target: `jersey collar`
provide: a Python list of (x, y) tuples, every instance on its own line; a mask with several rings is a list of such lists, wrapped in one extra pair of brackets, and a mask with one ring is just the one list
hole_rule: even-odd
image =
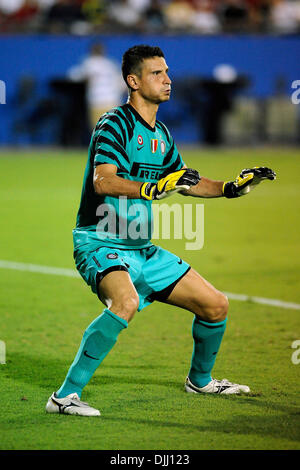
[(134, 115), (138, 121), (148, 129), (153, 132), (155, 132), (156, 129), (155, 126), (153, 127), (150, 126), (142, 117), (136, 110), (136, 109), (132, 107), (129, 103), (126, 103), (124, 106), (128, 108)]

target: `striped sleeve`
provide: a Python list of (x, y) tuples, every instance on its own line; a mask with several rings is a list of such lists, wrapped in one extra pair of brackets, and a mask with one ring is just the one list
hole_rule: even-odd
[(163, 131), (166, 138), (167, 144), (166, 151), (166, 155), (163, 162), (164, 172), (163, 174), (164, 176), (168, 174), (181, 169), (185, 164), (178, 150), (174, 141), (167, 128), (161, 121), (157, 121), (158, 127)]
[(118, 169), (118, 173), (128, 173), (130, 170), (130, 162), (126, 150), (127, 132), (123, 125), (122, 120), (117, 115), (113, 114), (104, 116), (98, 123), (94, 131), (93, 137), (94, 155), (94, 167), (100, 164), (114, 164)]

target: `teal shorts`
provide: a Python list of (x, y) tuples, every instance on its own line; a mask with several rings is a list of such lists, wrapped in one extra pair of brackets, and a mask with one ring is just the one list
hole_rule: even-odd
[(190, 266), (179, 257), (160, 247), (153, 245), (146, 248), (130, 250), (101, 246), (92, 252), (85, 252), (78, 250), (74, 252), (74, 257), (77, 269), (84, 280), (91, 288), (94, 293), (98, 295), (98, 286), (105, 275), (113, 271), (118, 271), (122, 270), (128, 272), (138, 294), (139, 298), (139, 304), (138, 311), (140, 311), (155, 300), (164, 301), (169, 296), (176, 284), (189, 270)]

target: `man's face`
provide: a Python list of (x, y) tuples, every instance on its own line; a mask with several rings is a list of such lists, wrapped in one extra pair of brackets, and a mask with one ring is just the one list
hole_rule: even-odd
[(171, 91), (171, 81), (168, 75), (168, 68), (164, 58), (162, 57), (154, 57), (152, 58), (144, 59), (141, 65), (141, 72), (138, 77), (136, 74), (137, 91), (144, 99), (153, 103), (158, 104), (169, 100)]

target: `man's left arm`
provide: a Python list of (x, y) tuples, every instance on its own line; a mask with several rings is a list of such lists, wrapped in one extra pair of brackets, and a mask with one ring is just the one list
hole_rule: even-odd
[[(196, 197), (211, 198), (221, 197), (223, 196), (227, 198), (236, 198), (246, 194), (255, 187), (262, 181), (267, 179), (272, 180), (276, 180), (276, 174), (272, 169), (265, 167), (254, 167), (252, 168), (242, 170), (240, 174), (232, 181), (217, 181), (209, 179), (205, 177), (201, 177), (197, 184), (193, 185), (189, 189), (180, 191), (182, 195), (187, 195)], [(183, 169), (187, 167), (184, 165)]]
[(223, 190), (224, 181), (218, 181), (209, 179), (205, 177), (201, 177), (200, 181), (196, 185), (192, 186), (187, 190), (181, 191), (181, 194), (186, 195), (197, 197), (208, 198), (215, 198), (223, 196)]

